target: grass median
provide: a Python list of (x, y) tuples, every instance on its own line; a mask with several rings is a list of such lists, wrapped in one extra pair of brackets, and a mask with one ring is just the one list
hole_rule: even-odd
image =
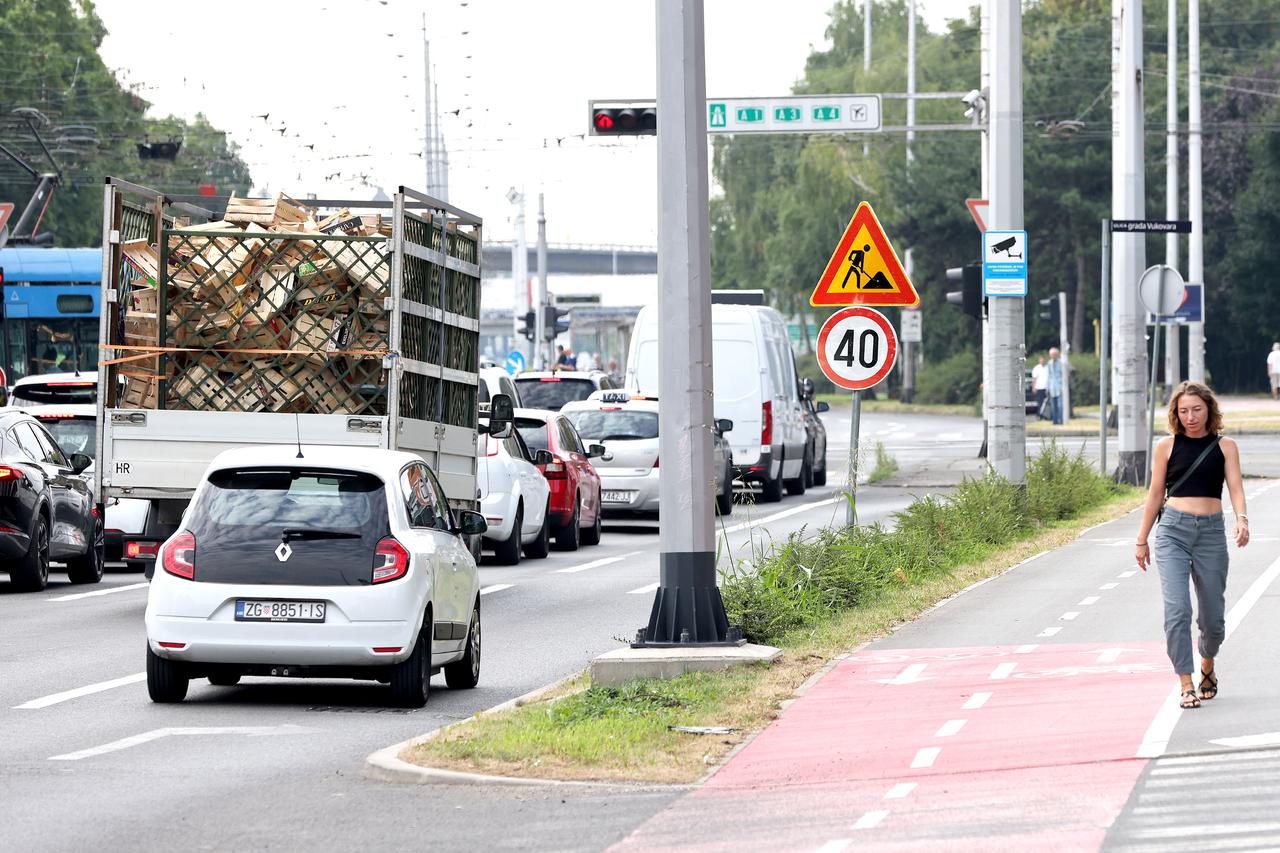
[[(806, 679), (837, 656), (891, 630), (974, 583), (1001, 573), (1038, 552), (1066, 545), (1088, 527), (1121, 516), (1140, 503), (1141, 493), (1098, 477), (1081, 455), (1069, 456), (1051, 443), (1029, 466), (1025, 492), (994, 476), (964, 483), (950, 496), (920, 498), (898, 515), (892, 531), (878, 525), (852, 529), (826, 529), (811, 539), (796, 534), (722, 577), (722, 589), (731, 624), (742, 624), (748, 639), (781, 647), (784, 656), (771, 666), (742, 667), (719, 673), (694, 673), (669, 680), (639, 681), (616, 688), (592, 686), (584, 675), (519, 708), (467, 720), (406, 751), (401, 758), (420, 765), (488, 774), (557, 779), (677, 783), (694, 782), (751, 734), (767, 725)], [(679, 732), (676, 727), (714, 729), (706, 733)]]

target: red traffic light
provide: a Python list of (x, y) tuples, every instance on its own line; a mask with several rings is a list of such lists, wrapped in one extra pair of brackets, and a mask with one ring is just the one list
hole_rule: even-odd
[(623, 101), (600, 107), (591, 104), (591, 135), (656, 135), (656, 104), (652, 102), (627, 102)]
[(599, 132), (608, 132), (613, 130), (615, 122), (609, 110), (597, 110), (593, 118), (595, 129)]

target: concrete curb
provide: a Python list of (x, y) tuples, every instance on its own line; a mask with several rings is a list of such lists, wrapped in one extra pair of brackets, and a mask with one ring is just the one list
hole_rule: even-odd
[[(1038, 438), (1046, 439), (1060, 437), (1073, 437), (1096, 438), (1100, 434), (1097, 429), (1088, 430), (1082, 429), (1072, 429), (1066, 430), (1049, 432), (1027, 431), (1027, 439)], [(1280, 435), (1280, 429), (1258, 428), (1246, 428), (1228, 429), (1223, 434), (1228, 436), (1249, 435)], [(1108, 432), (1108, 440), (1116, 438), (1118, 433)]]

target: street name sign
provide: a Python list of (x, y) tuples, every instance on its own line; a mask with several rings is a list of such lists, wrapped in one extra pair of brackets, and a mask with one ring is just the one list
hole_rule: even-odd
[(884, 315), (873, 309), (861, 306), (842, 308), (830, 316), (819, 330), (817, 352), (819, 364), (827, 378), (839, 387), (854, 391), (860, 391), (873, 387), (885, 378), (893, 368), (897, 352), (897, 338), (892, 325)]
[(1190, 233), (1192, 224), (1190, 220), (1110, 220), (1112, 232), (1129, 233)]
[(712, 99), (707, 100), (707, 128), (710, 133), (873, 132), (882, 129), (881, 100), (879, 95), (845, 95), (800, 96)]
[(811, 296), (810, 304), (816, 307), (859, 306), (896, 306), (913, 307), (919, 304), (919, 298), (870, 205), (862, 201), (853, 215)]
[(1025, 297), (1027, 293), (1027, 233), (1021, 230), (985, 230), (982, 235), (983, 249), (983, 296), (1004, 296)]

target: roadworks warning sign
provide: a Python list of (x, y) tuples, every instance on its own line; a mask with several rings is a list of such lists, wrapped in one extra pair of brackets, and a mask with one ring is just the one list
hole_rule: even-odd
[(849, 223), (811, 296), (810, 304), (817, 307), (859, 306), (917, 306), (919, 298), (870, 205), (862, 201)]

